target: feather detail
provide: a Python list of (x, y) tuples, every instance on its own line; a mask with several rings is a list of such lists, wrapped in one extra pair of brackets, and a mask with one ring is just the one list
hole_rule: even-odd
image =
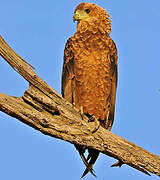
[[(109, 35), (111, 31), (111, 22), (108, 13), (102, 8), (92, 3), (82, 3), (76, 8), (75, 12), (80, 11), (84, 11), (89, 8), (89, 16), (85, 19), (79, 19), (77, 27), (77, 32), (67, 41), (64, 52), (64, 61), (62, 75), (62, 95), (80, 111), (83, 106), (83, 113), (90, 116), (93, 116), (100, 121), (101, 126), (102, 126), (110, 131), (113, 124), (114, 118), (115, 105), (117, 82), (117, 50), (115, 44)], [(87, 159), (84, 155), (85, 148), (80, 146), (75, 145), (86, 167), (86, 169), (81, 177), (84, 177), (90, 171), (94, 176), (93, 170), (93, 166), (97, 159), (99, 154), (98, 150), (88, 149), (89, 154)]]

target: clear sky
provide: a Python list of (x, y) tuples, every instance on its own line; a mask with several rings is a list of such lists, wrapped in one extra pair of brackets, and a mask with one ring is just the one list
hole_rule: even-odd
[[(89, 2), (96, 3), (106, 9), (111, 16), (112, 22), (112, 31), (111, 35), (117, 46), (119, 58), (119, 74), (115, 121), (112, 132), (120, 136), (125, 138), (155, 154), (160, 155), (159, 126), (160, 128), (160, 77), (160, 59), (159, 55), (160, 49), (160, 0), (155, 0), (151, 1), (147, 0), (136, 0), (132, 1), (126, 0), (105, 0), (99, 1), (94, 0)], [(67, 39), (76, 32), (76, 23), (72, 23), (72, 18), (75, 7), (82, 1), (76, 0), (60, 0), (56, 1), (50, 0), (26, 0), (5, 0), (0, 3), (1, 7), (0, 14), (0, 33), (3, 37), (16, 52), (36, 68), (36, 73), (57, 91), (60, 93), (61, 83), (61, 73), (64, 47)], [(48, 137), (15, 119), (8, 116), (0, 111), (0, 179), (5, 180), (45, 180), (61, 180), (65, 179), (74, 180), (78, 180), (83, 172), (84, 166), (77, 152), (71, 144), (54, 138)], [(159, 178), (154, 175), (149, 177), (134, 169), (125, 165), (121, 168), (109, 168), (116, 160), (101, 154), (94, 168), (98, 177), (97, 180), (117, 180), (144, 180), (154, 180)], [(10, 95), (17, 96), (21, 96), (28, 87), (28, 83), (21, 78), (1, 57), (0, 60), (0, 92)], [(89, 174), (83, 179), (86, 180), (96, 179)]]

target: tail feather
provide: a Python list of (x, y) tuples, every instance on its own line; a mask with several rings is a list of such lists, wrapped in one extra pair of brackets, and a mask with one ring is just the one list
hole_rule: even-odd
[(88, 172), (86, 173), (90, 172), (93, 176), (97, 177), (96, 176), (93, 171), (94, 171), (91, 167), (89, 163), (87, 161), (84, 155), (85, 150), (84, 149), (82, 146), (76, 145), (75, 146), (79, 153), (82, 160), (85, 165)]
[[(99, 155), (99, 152), (97, 150), (89, 149), (88, 152), (89, 150), (89, 154), (87, 158), (89, 160), (90, 158), (90, 160), (88, 164), (89, 164), (89, 170), (88, 168), (86, 168), (81, 178), (83, 178), (89, 171), (90, 168), (92, 170), (93, 170), (93, 166), (97, 159)], [(96, 175), (95, 176), (96, 178)]]
[(90, 160), (92, 156), (91, 153), (88, 153), (87, 159), (85, 160), (89, 161)]

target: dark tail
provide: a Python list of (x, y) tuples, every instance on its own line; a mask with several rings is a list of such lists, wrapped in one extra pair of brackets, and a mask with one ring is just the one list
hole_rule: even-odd
[[(88, 153), (89, 153), (87, 158), (87, 162), (88, 161), (90, 162), (88, 163), (89, 162), (86, 163), (90, 165), (89, 166), (89, 168), (86, 168), (81, 178), (83, 178), (89, 171), (89, 169), (93, 170), (93, 166), (95, 163), (99, 155), (99, 151), (91, 149), (88, 149)], [(95, 177), (97, 176), (95, 175), (94, 175)]]
[(84, 155), (85, 151), (84, 147), (77, 145), (75, 145), (75, 146), (79, 153), (82, 160), (86, 167), (87, 173), (90, 172), (93, 176), (97, 177), (96, 176), (93, 171), (95, 171), (93, 169), (87, 161), (86, 157)]

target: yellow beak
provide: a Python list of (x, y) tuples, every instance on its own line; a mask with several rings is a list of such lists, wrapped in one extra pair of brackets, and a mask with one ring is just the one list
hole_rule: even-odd
[(80, 11), (77, 10), (74, 15), (73, 18), (73, 22), (77, 21), (88, 18), (89, 17), (89, 13), (88, 15), (84, 10)]
[(73, 22), (80, 20), (79, 13), (75, 12), (74, 16), (73, 17)]

